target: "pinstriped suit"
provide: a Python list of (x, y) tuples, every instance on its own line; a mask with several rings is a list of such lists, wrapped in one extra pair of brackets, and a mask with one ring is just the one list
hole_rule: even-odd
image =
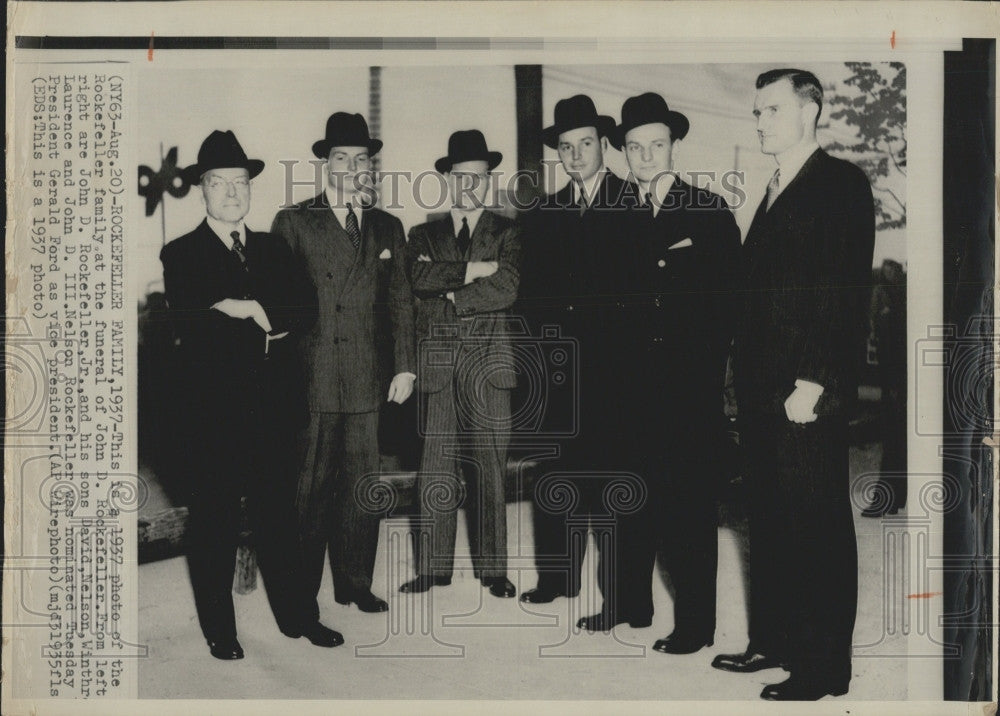
[[(302, 340), (302, 359), (308, 392), (310, 420), (303, 438), (303, 456), (297, 499), (302, 536), (306, 547), (306, 577), (317, 594), (323, 570), (323, 555), (328, 546), (336, 594), (339, 601), (370, 589), (378, 536), (380, 515), (368, 509), (356, 498), (360, 481), (378, 472), (377, 424), (379, 406), (385, 402), (391, 376), (403, 372), (415, 372), (413, 315), (413, 300), (405, 265), (405, 238), (400, 221), (379, 209), (364, 209), (361, 224), (362, 242), (357, 252), (323, 194), (277, 213), (272, 231), (285, 238), (292, 250), (302, 260), (319, 296), (319, 322)], [(392, 366), (384, 365), (379, 356), (392, 356)]]
[[(420, 299), (416, 328), (420, 337), (417, 388), (423, 395), (427, 409), (424, 425), (426, 438), (418, 481), (421, 497), (421, 518), (431, 534), (421, 536), (431, 542), (418, 544), (418, 574), (450, 577), (452, 572), (456, 532), (458, 455), (464, 456), (467, 491), (465, 503), (476, 576), (486, 578), (507, 576), (505, 470), (510, 424), (510, 391), (516, 384), (511, 344), (504, 331), (519, 283), (520, 226), (508, 219), (484, 210), (472, 233), (468, 256), (461, 256), (451, 217), (411, 228), (409, 246), (413, 291)], [(467, 261), (498, 261), (498, 271), (492, 275), (464, 286)], [(454, 291), (454, 304), (443, 296)], [(432, 261), (416, 260), (422, 254)]]

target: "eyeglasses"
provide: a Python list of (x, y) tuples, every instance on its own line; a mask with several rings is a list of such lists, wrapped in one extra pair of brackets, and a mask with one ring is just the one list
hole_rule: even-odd
[(204, 182), (205, 186), (214, 191), (219, 191), (232, 186), (236, 192), (247, 190), (251, 182), (246, 178), (238, 178), (230, 181), (217, 177), (211, 177)]

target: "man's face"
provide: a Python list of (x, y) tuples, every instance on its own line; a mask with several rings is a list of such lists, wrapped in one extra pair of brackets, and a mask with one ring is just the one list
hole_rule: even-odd
[(371, 160), (367, 147), (355, 146), (335, 146), (330, 149), (327, 163), (328, 179), (330, 187), (343, 196), (351, 196), (365, 188), (373, 187), (371, 168)]
[(650, 182), (672, 169), (672, 141), (669, 127), (661, 122), (637, 126), (626, 133), (624, 150), (631, 172), (640, 182)]
[(484, 205), (489, 188), (489, 172), (488, 163), (482, 159), (455, 163), (448, 173), (448, 184), (453, 206), (460, 209), (473, 209)]
[(605, 148), (606, 140), (599, 138), (595, 127), (581, 127), (564, 132), (560, 134), (557, 149), (560, 160), (565, 170), (573, 180), (585, 182), (591, 179), (603, 165), (603, 152)]
[(781, 79), (757, 90), (753, 113), (757, 119), (757, 130), (761, 145), (761, 150), (764, 154), (778, 155), (802, 142), (807, 133), (807, 128), (813, 125), (816, 105), (810, 102), (803, 104), (794, 91), (791, 81), (787, 79)]
[(207, 171), (202, 177), (201, 186), (208, 215), (217, 220), (228, 223), (236, 223), (243, 219), (250, 210), (250, 184), (248, 171), (244, 168), (218, 168)]

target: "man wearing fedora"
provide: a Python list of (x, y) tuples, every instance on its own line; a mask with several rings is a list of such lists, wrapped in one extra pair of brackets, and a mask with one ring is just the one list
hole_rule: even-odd
[(823, 87), (812, 72), (776, 68), (757, 77), (754, 109), (762, 152), (774, 156), (778, 167), (750, 226), (743, 249), (745, 299), (735, 341), (734, 368), (747, 493), (750, 545), (750, 597), (749, 642), (745, 653), (719, 655), (711, 664), (718, 669), (744, 673), (782, 666), (791, 673), (786, 681), (765, 687), (760, 697), (770, 700), (813, 700), (847, 693), (851, 676), (851, 647), (857, 607), (857, 549), (849, 485), (848, 420), (857, 398), (858, 354), (864, 345), (866, 308), (870, 290), (875, 224), (872, 190), (866, 174), (854, 164), (828, 156), (817, 144), (816, 127), (822, 109)]
[(624, 621), (633, 626), (649, 626), (653, 610), (651, 587), (657, 545), (674, 587), (674, 631), (654, 644), (654, 650), (674, 654), (692, 653), (714, 642), (717, 552), (716, 487), (722, 467), (715, 462), (726, 435), (723, 408), (724, 379), (735, 314), (733, 284), (737, 270), (741, 235), (724, 198), (683, 181), (673, 170), (673, 147), (688, 134), (689, 122), (685, 115), (670, 109), (660, 94), (648, 93), (627, 99), (622, 108), (622, 122), (611, 135), (611, 143), (625, 153), (638, 202), (630, 209), (618, 262), (611, 269), (620, 285), (615, 294), (623, 309), (616, 335), (623, 390), (621, 401), (628, 406), (621, 455), (630, 457), (623, 467), (639, 476), (645, 485), (645, 501), (619, 520), (613, 600), (598, 614), (580, 621), (581, 627), (597, 630)]
[(231, 591), (241, 523), (241, 498), (245, 496), (257, 554), (270, 605), (282, 633), (293, 638), (305, 636), (316, 645), (330, 647), (343, 643), (341, 635), (323, 626), (311, 612), (302, 586), (293, 502), (295, 471), (291, 459), (296, 428), (304, 415), (304, 398), (295, 379), (294, 344), (316, 319), (316, 299), (296, 260), (280, 237), (250, 230), (243, 221), (250, 208), (250, 181), (263, 170), (264, 162), (247, 157), (232, 131), (215, 131), (201, 144), (197, 163), (182, 171), (187, 183), (200, 186), (207, 216), (195, 230), (168, 243), (161, 251), (166, 294), (179, 342), (187, 429), (185, 447), (190, 483), (188, 559), (199, 622), (213, 656), (223, 660), (244, 658), (237, 636)]
[[(422, 418), (425, 443), (417, 480), (421, 504), (420, 526), (417, 530), (417, 578), (400, 586), (403, 593), (421, 592), (452, 582), (457, 514), (464, 493), (475, 574), (494, 597), (513, 598), (516, 589), (507, 577), (507, 542), (505, 478), (511, 414), (510, 393), (516, 382), (512, 348), (506, 327), (519, 288), (520, 228), (516, 223), (484, 208), (492, 170), (501, 162), (502, 154), (489, 150), (483, 134), (478, 129), (454, 132), (448, 142), (448, 155), (436, 161), (435, 170), (446, 176), (452, 205), (447, 217), (411, 228), (408, 246), (414, 294), (419, 298), (417, 329), (420, 337), (417, 388), (425, 397), (426, 413)], [(467, 459), (464, 491), (459, 476), (456, 444)]]
[[(302, 441), (304, 449), (297, 496), (307, 587), (312, 597), (318, 596), (327, 550), (332, 570), (335, 599), (340, 605), (354, 603), (364, 612), (385, 612), (389, 605), (371, 592), (381, 514), (372, 505), (364, 504), (364, 479), (372, 480), (379, 470), (378, 421), (380, 405), (387, 400), (402, 404), (411, 394), (415, 375), (413, 298), (405, 265), (405, 235), (400, 221), (364, 200), (372, 195), (371, 158), (382, 148), (382, 141), (371, 137), (363, 116), (339, 111), (328, 118), (325, 137), (311, 146), (316, 157), (325, 160), (325, 192), (277, 213), (271, 230), (286, 239), (293, 252), (302, 261), (319, 297), (319, 320), (303, 341), (302, 357), (307, 387), (309, 418)], [(391, 366), (385, 366), (378, 356), (386, 352), (393, 357)]]
[[(520, 600), (529, 603), (548, 603), (561, 596), (574, 597), (579, 593), (589, 514), (602, 511), (601, 496), (607, 480), (597, 471), (602, 467), (613, 468), (612, 446), (618, 420), (614, 407), (618, 401), (613, 390), (618, 378), (609, 369), (607, 351), (616, 348), (608, 342), (609, 318), (614, 318), (606, 303), (608, 274), (605, 268), (607, 254), (617, 250), (615, 228), (621, 225), (626, 184), (604, 166), (604, 157), (615, 122), (610, 116), (599, 115), (590, 96), (579, 95), (556, 102), (554, 124), (543, 130), (543, 143), (556, 151), (570, 180), (562, 189), (547, 195), (527, 217), (522, 260), (522, 276), (518, 307), (532, 326), (532, 335), (541, 335), (546, 326), (558, 327), (561, 337), (575, 339), (580, 355), (573, 357), (580, 369), (574, 393), (559, 396), (570, 405), (546, 405), (546, 416), (578, 415), (574, 434), (559, 440), (559, 457), (547, 466), (554, 479), (571, 481), (576, 497), (572, 515), (557, 512), (547, 501), (547, 480), (538, 480), (533, 513), (536, 565), (539, 575), (537, 587), (521, 594)], [(612, 559), (602, 554), (598, 570), (598, 585), (604, 593)], [(571, 535), (568, 518), (576, 525)]]

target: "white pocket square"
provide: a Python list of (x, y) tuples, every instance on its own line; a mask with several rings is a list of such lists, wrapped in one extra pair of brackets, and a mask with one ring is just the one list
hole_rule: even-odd
[(691, 247), (693, 244), (691, 238), (685, 238), (685, 239), (668, 247), (671, 250), (680, 248)]
[(391, 253), (389, 249), (384, 249), (379, 256), (379, 259), (384, 260), (390, 259), (391, 257)]

